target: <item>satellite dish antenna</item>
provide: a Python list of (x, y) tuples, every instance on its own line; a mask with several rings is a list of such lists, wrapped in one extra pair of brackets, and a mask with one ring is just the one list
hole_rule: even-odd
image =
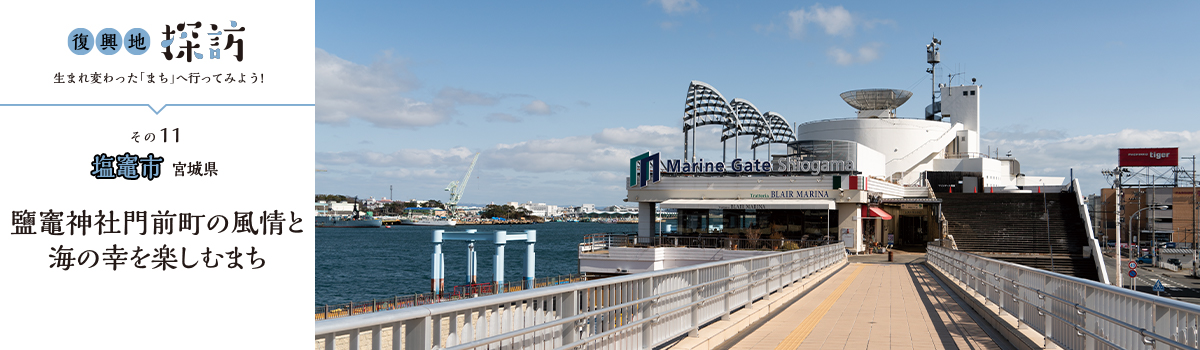
[(973, 77), (972, 80), (971, 79), (973, 86), (976, 82), (976, 78)]

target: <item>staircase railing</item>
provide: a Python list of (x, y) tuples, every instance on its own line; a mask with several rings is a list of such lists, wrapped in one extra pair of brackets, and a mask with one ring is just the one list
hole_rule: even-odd
[(1112, 284), (1107, 273), (1099, 243), (1093, 230), (1092, 223), (1086, 201), (1079, 190), (1079, 184), (1078, 179), (1072, 179), (1068, 187), (1064, 189), (1064, 192), (1073, 192), (1075, 201), (1079, 211), (1087, 239), (1088, 244), (1092, 251), (1091, 255), (1096, 266), (1100, 281), (1107, 284)]
[[(957, 131), (963, 130), (961, 124), (954, 124), (941, 135), (938, 138), (932, 139), (915, 148), (907, 154), (899, 158), (894, 158), (886, 162), (884, 166), (890, 165), (894, 162), (900, 162), (896, 164), (906, 165), (902, 174), (902, 178), (910, 173), (919, 165), (908, 158), (919, 154), (921, 160), (936, 152), (931, 152), (931, 150), (939, 150), (943, 148), (952, 140), (957, 138)], [(930, 148), (931, 145), (940, 145), (939, 148)], [(915, 164), (906, 164), (912, 162)]]

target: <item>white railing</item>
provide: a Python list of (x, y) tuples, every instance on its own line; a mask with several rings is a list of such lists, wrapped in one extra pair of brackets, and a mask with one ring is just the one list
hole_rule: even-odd
[(892, 198), (903, 198), (905, 195), (904, 186), (887, 182), (888, 181), (868, 177), (867, 180), (868, 184), (867, 187), (873, 192), (878, 192), (883, 195)]
[(1084, 226), (1088, 244), (1092, 251), (1092, 257), (1102, 282), (1108, 284), (1112, 284), (1107, 273), (1106, 266), (1103, 259), (1103, 255), (1100, 244), (1095, 235), (1091, 219), (1086, 200), (1083, 196), (1077, 179), (1070, 179), (1070, 186), (1066, 190), (1073, 190), (1075, 194), (1074, 198)]
[(1166, 269), (1174, 272), (1179, 270), (1180, 266), (1167, 262), (1163, 261), (1159, 261), (1156, 266), (1163, 269)]
[(930, 246), (928, 250), (927, 261), (942, 272), (969, 293), (976, 295), (1017, 320), (1017, 328), (1030, 328), (1045, 337), (1047, 341), (1067, 349), (1191, 349), (1200, 346), (1197, 324), (1200, 320), (1200, 306), (1115, 287), (1110, 285), (978, 256), (968, 253)]
[(886, 180), (874, 178), (868, 178), (869, 183), (866, 187), (873, 192), (879, 192), (887, 198), (902, 198), (921, 197), (926, 196), (929, 192), (925, 186), (919, 185), (907, 185), (892, 183)]
[[(764, 256), (709, 263), (667, 270), (629, 275), (450, 302), (320, 321), (315, 324), (316, 345), (330, 350), (338, 348), (338, 337), (350, 336), (345, 342), (350, 349), (358, 349), (360, 335), (369, 335), (372, 349), (522, 349), (526, 348), (547, 349), (575, 348), (596, 349), (648, 349), (685, 335), (696, 336), (701, 326), (719, 319), (728, 319), (730, 313), (743, 308), (820, 270), (845, 260), (846, 254), (843, 244), (832, 244), (824, 246), (778, 253)], [(390, 346), (382, 345), (385, 331), (390, 331)]]
[[(893, 162), (900, 161), (898, 164), (904, 165), (905, 170), (902, 177), (907, 175), (919, 164), (907, 164), (915, 161), (908, 158), (915, 155), (921, 155), (917, 160), (918, 161), (943, 148), (951, 141), (957, 138), (957, 131), (963, 130), (962, 124), (955, 124), (947, 129), (942, 135), (937, 138), (928, 140), (902, 157), (889, 160), (885, 163), (885, 167)], [(931, 147), (933, 145), (937, 147)], [(917, 152), (925, 150), (919, 153)]]

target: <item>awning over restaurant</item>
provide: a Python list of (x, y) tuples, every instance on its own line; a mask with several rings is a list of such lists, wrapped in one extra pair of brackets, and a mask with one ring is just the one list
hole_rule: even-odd
[(885, 220), (891, 220), (892, 216), (882, 209), (878, 207), (872, 207), (864, 205), (863, 216), (866, 217), (879, 217)]
[(836, 210), (835, 202), (831, 200), (811, 200), (777, 199), (773, 200), (767, 199), (728, 199), (716, 200), (671, 199), (661, 203), (660, 207), (664, 208), (685, 209), (784, 209), (807, 210)]

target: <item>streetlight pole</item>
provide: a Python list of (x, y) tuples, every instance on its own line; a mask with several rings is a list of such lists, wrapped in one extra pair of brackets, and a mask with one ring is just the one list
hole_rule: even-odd
[[(1160, 206), (1151, 205), (1140, 209), (1130, 216), (1131, 218), (1136, 217), (1143, 211), (1150, 209), (1161, 210), (1165, 210), (1169, 208), (1166, 205)], [(1135, 289), (1135, 281), (1131, 277), (1130, 285), (1130, 289), (1133, 290)], [(1132, 242), (1133, 229), (1133, 225), (1130, 225), (1130, 232), (1131, 240)], [(1134, 259), (1134, 255), (1131, 255), (1131, 259)], [(1151, 250), (1153, 255), (1154, 250)]]
[(1196, 157), (1197, 156), (1193, 155), (1188, 157), (1181, 157), (1181, 159), (1188, 159), (1192, 160), (1192, 164), (1191, 185), (1189, 189), (1192, 196), (1192, 200), (1191, 202), (1193, 211), (1192, 220), (1192, 228), (1191, 233), (1193, 240), (1193, 263), (1192, 276), (1197, 276), (1197, 262), (1200, 261), (1200, 246), (1197, 245), (1197, 228), (1196, 217), (1198, 207), (1196, 201), (1196, 169), (1195, 165)]

